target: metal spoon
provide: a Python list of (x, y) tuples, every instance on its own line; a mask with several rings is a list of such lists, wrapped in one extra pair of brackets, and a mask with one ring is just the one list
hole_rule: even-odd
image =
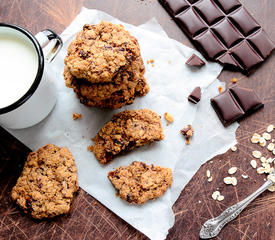
[[(200, 231), (200, 238), (203, 239), (207, 239), (211, 238), (216, 237), (224, 226), (231, 221), (236, 218), (249, 203), (250, 203), (263, 192), (273, 185), (274, 183), (270, 178), (269, 180), (265, 182), (262, 186), (253, 193), (243, 200), (236, 204), (228, 208), (217, 217), (212, 219), (210, 219), (204, 223)], [(274, 177), (275, 177), (275, 170), (273, 170), (273, 171), (270, 175)], [(275, 159), (274, 157), (273, 162)]]

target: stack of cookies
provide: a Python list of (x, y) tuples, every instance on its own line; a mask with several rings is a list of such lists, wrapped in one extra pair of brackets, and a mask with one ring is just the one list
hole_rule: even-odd
[(122, 25), (117, 25), (103, 21), (99, 24), (95, 25), (84, 25), (83, 30), (79, 32), (75, 40), (70, 44), (65, 61), (64, 76), (67, 87), (73, 88), (77, 96), (84, 105), (95, 107), (116, 109), (133, 102), (136, 96), (145, 96), (150, 89), (144, 77), (145, 70), (143, 61), (140, 54), (140, 49), (137, 40), (126, 31)]

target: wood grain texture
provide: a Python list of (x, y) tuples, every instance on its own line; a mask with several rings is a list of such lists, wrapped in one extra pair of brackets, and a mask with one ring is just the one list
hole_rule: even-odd
[[(265, 103), (265, 108), (251, 116), (241, 121), (241, 125), (237, 132), (238, 148), (236, 152), (229, 151), (225, 154), (216, 157), (202, 166), (182, 192), (173, 209), (176, 217), (175, 225), (169, 232), (167, 239), (184, 239), (188, 240), (199, 239), (198, 234), (202, 223), (208, 219), (221, 213), (224, 209), (242, 199), (259, 187), (264, 181), (264, 176), (258, 175), (250, 168), (251, 150), (261, 148), (251, 144), (249, 139), (254, 132), (262, 133), (270, 122), (275, 124), (275, 64), (273, 51), (272, 56), (250, 76), (246, 77), (241, 74), (224, 70), (219, 78), (230, 86), (230, 80), (234, 77), (238, 77), (240, 85), (255, 89)], [(26, 147), (0, 128), (0, 239), (118, 239), (146, 239), (145, 236), (126, 223), (82, 190), (79, 191), (74, 201), (69, 215), (58, 217), (54, 219), (45, 221), (35, 221), (22, 213), (10, 198), (10, 192), (20, 173), (26, 157), (29, 151)], [(73, 20), (83, 5), (87, 7), (102, 10), (126, 22), (136, 25), (143, 23), (153, 17), (162, 25), (169, 36), (187, 45), (193, 46), (161, 7), (156, 0), (91, 0), (87, 1), (77, 0), (39, 0), (35, 1), (27, 0), (2, 0), (0, 4), (0, 21), (17, 24), (35, 33), (44, 28), (49, 28), (61, 33), (66, 26)], [(258, 198), (235, 220), (226, 227), (216, 239), (269, 240), (275, 240), (275, 195), (267, 191)], [(275, 1), (269, 0), (244, 0), (242, 2), (269, 34), (271, 38), (275, 41), (274, 15), (275, 7)], [(236, 166), (240, 169), (236, 175), (238, 182), (237, 187), (225, 186), (222, 180), (230, 166)], [(225, 197), (225, 201), (219, 202), (212, 200), (211, 195), (217, 187)], [(213, 173), (213, 182), (208, 184), (205, 173), (208, 168)], [(249, 175), (248, 179), (240, 178), (243, 171)], [(266, 151), (266, 155), (271, 154)]]

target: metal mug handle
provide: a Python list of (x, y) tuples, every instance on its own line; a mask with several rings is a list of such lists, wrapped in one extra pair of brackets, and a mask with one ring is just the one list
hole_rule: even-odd
[(45, 57), (46, 61), (51, 62), (56, 56), (61, 49), (63, 45), (62, 38), (61, 40), (60, 36), (53, 31), (49, 29), (46, 29), (36, 34), (35, 37), (41, 46), (43, 48), (49, 44), (47, 43), (53, 42)]

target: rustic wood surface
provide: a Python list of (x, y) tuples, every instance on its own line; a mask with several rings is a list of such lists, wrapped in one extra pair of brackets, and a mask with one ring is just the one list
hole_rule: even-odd
[[(249, 164), (252, 150), (261, 148), (251, 144), (249, 139), (254, 132), (262, 133), (269, 123), (275, 123), (275, 64), (273, 51), (273, 55), (248, 78), (238, 73), (223, 71), (219, 79), (229, 84), (233, 77), (240, 79), (239, 84), (255, 89), (264, 101), (266, 107), (243, 121), (237, 132), (238, 149), (235, 153), (230, 150), (225, 154), (216, 157), (202, 166), (182, 192), (173, 209), (176, 217), (175, 225), (169, 232), (167, 239), (199, 239), (198, 234), (202, 224), (206, 220), (221, 213), (224, 209), (242, 199), (255, 190), (264, 182), (264, 176), (256, 174)], [(0, 239), (146, 239), (146, 237), (118, 217), (81, 189), (78, 193), (69, 215), (45, 221), (35, 221), (23, 214), (10, 198), (10, 192), (20, 174), (25, 159), (30, 150), (0, 128)], [(37, 1), (25, 0), (1, 0), (0, 5), (0, 21), (17, 24), (35, 33), (44, 28), (49, 28), (61, 33), (79, 12), (82, 6), (102, 10), (126, 22), (136, 25), (143, 23), (153, 17), (162, 25), (170, 37), (192, 47), (192, 44), (165, 12), (156, 0), (90, 0), (86, 1), (78, 0), (41, 0)], [(267, 191), (258, 198), (235, 220), (224, 228), (217, 239), (236, 239), (249, 240), (253, 239), (268, 240), (275, 240), (275, 194)], [(274, 20), (275, 0), (244, 0), (243, 3), (274, 40), (275, 36)], [(230, 166), (236, 166), (240, 169), (236, 175), (238, 182), (237, 187), (225, 186), (222, 180)], [(217, 187), (225, 197), (225, 201), (219, 202), (212, 200), (211, 194)], [(207, 182), (205, 173), (207, 169), (211, 170), (214, 178), (212, 183)], [(248, 179), (240, 178), (243, 171), (249, 175)], [(266, 156), (271, 154), (265, 151)]]

